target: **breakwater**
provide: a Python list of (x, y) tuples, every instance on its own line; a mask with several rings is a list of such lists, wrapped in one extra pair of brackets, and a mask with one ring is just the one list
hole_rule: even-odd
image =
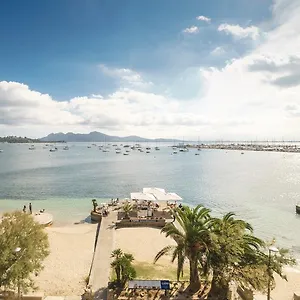
[(190, 148), (207, 149), (211, 149), (230, 150), (251, 151), (260, 151), (281, 152), (300, 153), (300, 146), (296, 145), (289, 144), (283, 145), (278, 144), (274, 145), (274, 144), (269, 145), (263, 144), (258, 144), (236, 143), (232, 143), (224, 144), (226, 143), (207, 144), (201, 143), (203, 144), (195, 145), (188, 145), (186, 146)]

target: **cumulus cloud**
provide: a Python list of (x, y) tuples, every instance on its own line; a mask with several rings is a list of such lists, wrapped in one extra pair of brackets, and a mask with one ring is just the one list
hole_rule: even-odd
[(74, 115), (66, 109), (65, 104), (53, 100), (49, 95), (30, 90), (27, 85), (15, 82), (10, 82), (2, 81), (0, 84), (0, 123), (5, 124), (17, 125), (36, 124), (42, 125), (45, 124), (67, 124), (72, 125), (81, 123), (84, 120), (78, 116)]
[(211, 22), (211, 19), (205, 16), (198, 16), (196, 19), (200, 21), (203, 21), (209, 23)]
[(190, 34), (195, 34), (199, 32), (199, 28), (196, 26), (190, 26), (192, 27), (185, 28), (183, 31), (183, 33)]
[(244, 28), (239, 25), (233, 25), (224, 23), (224, 24), (219, 25), (218, 30), (218, 31), (222, 32), (222, 31), (229, 35), (231, 35), (238, 39), (250, 38), (254, 40), (258, 39), (258, 38), (260, 35), (260, 30), (259, 28), (255, 26), (251, 26), (247, 27)]
[(139, 91), (127, 88), (121, 89), (105, 97), (98, 95), (94, 95), (83, 97), (76, 97), (69, 100), (60, 102), (56, 101), (49, 96), (30, 89), (27, 85), (15, 82), (10, 82), (2, 81), (0, 84), (0, 126), (26, 126), (32, 128), (42, 126), (46, 128), (52, 128), (51, 132), (57, 130), (62, 131), (67, 128), (78, 128), (85, 132), (87, 128), (94, 130), (109, 130), (109, 133), (114, 132), (118, 132), (124, 135), (129, 132), (142, 135), (146, 127), (151, 125), (151, 132), (153, 129), (153, 137), (155, 132), (162, 132), (161, 136), (164, 136), (163, 129), (168, 136), (173, 132), (174, 128), (204, 126), (212, 122), (200, 114), (196, 114), (185, 110), (183, 105), (177, 100), (153, 93)]
[(145, 81), (142, 76), (142, 75), (137, 72), (127, 68), (111, 68), (104, 64), (100, 64), (99, 67), (103, 74), (121, 81), (122, 84), (134, 87), (144, 88), (148, 87), (152, 85), (152, 82), (148, 81)]
[(261, 72), (265, 73), (265, 80), (271, 84), (276, 86), (285, 88), (286, 87), (292, 87), (300, 85), (300, 57), (295, 55), (287, 56), (282, 56), (274, 55), (269, 57), (263, 56), (257, 59), (251, 64), (249, 66), (249, 70), (255, 72)]

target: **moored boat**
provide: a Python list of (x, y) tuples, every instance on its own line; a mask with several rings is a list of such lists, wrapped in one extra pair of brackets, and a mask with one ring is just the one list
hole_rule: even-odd
[(43, 212), (39, 212), (34, 215), (34, 220), (38, 223), (43, 226), (49, 226), (53, 224), (53, 215), (48, 213)]

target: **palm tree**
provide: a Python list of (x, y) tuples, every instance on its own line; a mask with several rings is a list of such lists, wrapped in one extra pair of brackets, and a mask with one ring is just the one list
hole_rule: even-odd
[(134, 211), (135, 210), (135, 206), (129, 203), (130, 202), (125, 202), (122, 208), (125, 214), (124, 218), (127, 219), (129, 219), (130, 215), (129, 217), (130, 212)]
[(124, 253), (121, 249), (117, 249), (112, 251), (111, 257), (115, 259), (111, 262), (111, 267), (113, 267), (115, 271), (117, 279), (116, 280), (118, 285), (124, 286), (127, 281), (132, 279), (136, 277), (136, 272), (132, 265), (132, 263), (134, 259), (133, 255), (129, 253)]
[(172, 263), (177, 259), (177, 279), (178, 281), (181, 273), (182, 275), (185, 260), (188, 259), (189, 263), (190, 279), (190, 287), (191, 291), (195, 292), (199, 290), (201, 285), (200, 282), (200, 277), (198, 268), (199, 262), (203, 254), (207, 252), (210, 242), (210, 234), (209, 230), (212, 225), (212, 220), (209, 214), (209, 210), (200, 205), (192, 209), (184, 205), (183, 209), (175, 208), (173, 212), (176, 220), (176, 222), (166, 224), (161, 231), (162, 232), (174, 239), (177, 244), (176, 246), (168, 246), (162, 249), (156, 256), (154, 260), (154, 263), (165, 254), (172, 253)]
[(264, 245), (263, 241), (253, 235), (253, 229), (250, 224), (242, 220), (236, 219), (234, 217), (234, 213), (229, 212), (220, 219), (214, 218), (212, 229), (212, 244), (207, 255), (206, 268), (212, 270), (213, 276), (211, 290), (210, 294), (226, 299), (229, 288), (229, 284), (231, 280), (238, 282), (242, 285), (251, 285), (251, 280), (254, 284), (253, 277), (253, 270), (258, 274), (262, 269), (265, 269), (265, 255), (261, 250)]
[(121, 249), (116, 249), (112, 251), (111, 258), (115, 258), (114, 259), (111, 264), (111, 267), (113, 267), (115, 271), (116, 275), (117, 281), (119, 284), (121, 281), (121, 266), (122, 262), (121, 259), (123, 255), (123, 253)]

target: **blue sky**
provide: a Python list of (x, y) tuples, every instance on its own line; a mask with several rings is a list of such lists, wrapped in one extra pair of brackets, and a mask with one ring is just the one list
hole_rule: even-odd
[[(2, 2), (0, 13), (0, 31), (2, 43), (0, 49), (0, 79), (5, 80), (22, 82), (43, 93), (50, 93), (55, 99), (65, 100), (76, 96), (97, 93), (105, 94), (116, 88), (116, 82), (100, 73), (97, 64), (105, 64), (109, 66), (133, 69), (147, 74), (152, 81), (156, 78), (162, 82), (175, 78), (177, 73), (190, 66), (206, 65), (210, 62), (215, 65), (223, 64), (224, 60), (209, 58), (210, 50), (221, 44), (225, 44), (234, 55), (238, 55), (246, 51), (241, 44), (239, 48), (231, 49), (229, 38), (215, 31), (215, 27), (224, 22), (235, 23), (243, 25), (256, 24), (270, 17), (270, 1), (262, 0), (247, 1), (243, 0), (193, 1), (159, 0), (143, 1), (139, 0), (119, 1), (83, 0), (23, 1), (10, 0)], [(196, 36), (188, 37), (182, 34), (182, 29), (196, 24), (205, 29)], [(209, 25), (194, 19), (199, 15), (209, 16), (213, 21)]]
[(0, 135), (24, 135), (36, 137), (59, 131), (87, 132), (96, 130), (113, 135), (138, 135), (146, 137), (178, 137), (212, 139), (300, 139), (297, 129), (300, 124), (300, 102), (298, 98), (300, 91), (300, 0), (157, 0), (146, 1), (138, 0), (69, 0), (21, 1), (11, 0), (1, 2), (0, 19)]

